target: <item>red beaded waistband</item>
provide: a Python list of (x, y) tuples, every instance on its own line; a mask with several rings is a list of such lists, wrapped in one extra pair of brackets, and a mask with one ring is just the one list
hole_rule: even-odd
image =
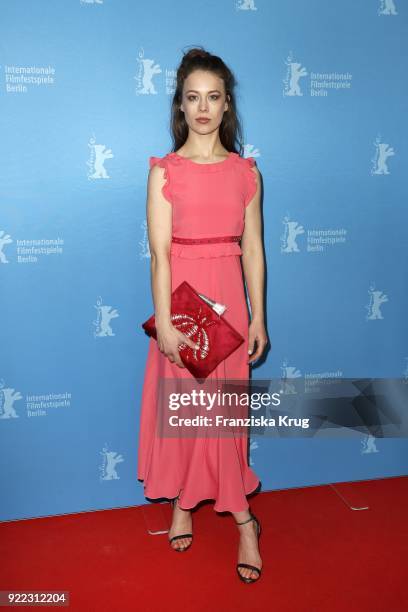
[(205, 238), (200, 238), (194, 239), (174, 237), (172, 237), (172, 242), (183, 244), (197, 244), (216, 243), (233, 242), (237, 242), (241, 240), (241, 236), (228, 236)]

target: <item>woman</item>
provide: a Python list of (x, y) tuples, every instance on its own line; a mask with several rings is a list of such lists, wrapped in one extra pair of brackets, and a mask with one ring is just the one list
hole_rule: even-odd
[[(173, 151), (162, 158), (151, 156), (148, 182), (147, 215), (149, 244), (151, 253), (151, 279), (158, 341), (150, 339), (142, 397), (138, 463), (138, 479), (144, 481), (145, 496), (152, 499), (164, 497), (173, 500), (173, 519), (169, 534), (170, 545), (179, 552), (189, 548), (193, 540), (191, 511), (201, 499), (215, 499), (214, 511), (231, 511), (240, 532), (237, 573), (244, 582), (253, 582), (260, 578), (262, 563), (258, 546), (260, 528), (258, 520), (250, 511), (246, 496), (259, 487), (259, 480), (247, 463), (248, 438), (202, 438), (184, 439), (159, 437), (155, 432), (159, 377), (181, 379), (193, 377), (180, 359), (179, 348), (183, 343), (194, 349), (195, 344), (170, 322), (170, 294), (185, 279), (199, 292), (227, 306), (225, 317), (246, 340), (210, 374), (209, 379), (249, 379), (249, 366), (261, 356), (267, 343), (263, 307), (264, 261), (261, 235), (260, 176), (253, 158), (242, 158), (235, 150), (235, 144), (241, 135), (233, 91), (235, 83), (232, 73), (220, 58), (200, 49), (191, 49), (183, 58), (177, 72), (177, 82), (172, 107)], [(243, 268), (251, 305), (251, 322), (248, 314), (242, 277)]]

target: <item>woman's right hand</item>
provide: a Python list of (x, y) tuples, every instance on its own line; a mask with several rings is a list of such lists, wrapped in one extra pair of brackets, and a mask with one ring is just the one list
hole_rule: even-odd
[(186, 344), (192, 348), (198, 348), (200, 347), (179, 330), (171, 324), (163, 326), (156, 325), (158, 349), (173, 363), (177, 363), (175, 364), (184, 369), (185, 367), (180, 357), (178, 345)]

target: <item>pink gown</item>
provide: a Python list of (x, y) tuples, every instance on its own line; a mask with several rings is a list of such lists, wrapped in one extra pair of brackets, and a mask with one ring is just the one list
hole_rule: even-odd
[[(158, 378), (193, 377), (189, 371), (178, 367), (159, 351), (156, 340), (150, 337), (142, 393), (139, 437), (137, 479), (144, 481), (144, 496), (151, 499), (179, 497), (180, 507), (191, 510), (200, 500), (215, 499), (214, 510), (236, 512), (246, 510), (249, 506), (246, 496), (258, 487), (259, 479), (247, 463), (248, 436), (231, 437), (171, 438), (160, 437), (155, 433)], [(203, 164), (194, 162), (173, 152), (161, 157), (149, 157), (150, 168), (156, 164), (165, 169), (163, 195), (172, 207), (172, 236), (184, 238), (203, 238), (234, 235), (239, 237), (243, 233), (245, 208), (256, 194), (256, 177), (252, 167), (255, 163), (254, 158), (243, 158), (231, 151), (225, 161)], [(208, 377), (214, 379), (249, 379), (248, 348), (248, 326), (250, 321), (245, 296), (240, 256), (242, 252), (238, 242), (187, 245), (171, 243), (171, 267), (172, 291), (185, 279), (198, 291), (227, 306), (224, 316), (245, 338), (245, 342), (220, 364)]]

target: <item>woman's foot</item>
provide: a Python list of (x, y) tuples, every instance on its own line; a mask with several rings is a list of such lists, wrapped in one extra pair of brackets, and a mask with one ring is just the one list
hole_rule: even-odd
[[(178, 498), (175, 498), (173, 505), (173, 518), (171, 527), (168, 533), (168, 537), (169, 541), (176, 536), (184, 534), (192, 533), (192, 520), (191, 511), (181, 509), (178, 505)], [(184, 550), (190, 546), (192, 542), (192, 536), (190, 537), (184, 537), (173, 540), (170, 544), (175, 550)]]
[[(240, 533), (240, 539), (238, 555), (238, 563), (244, 563), (252, 565), (260, 569), (262, 568), (262, 560), (260, 556), (258, 542), (257, 526), (255, 520), (251, 520), (237, 527)], [(260, 578), (260, 572), (248, 568), (238, 567), (238, 571), (242, 577), (251, 579), (255, 581)], [(237, 523), (248, 520), (251, 516), (249, 511), (234, 514), (234, 517)]]

